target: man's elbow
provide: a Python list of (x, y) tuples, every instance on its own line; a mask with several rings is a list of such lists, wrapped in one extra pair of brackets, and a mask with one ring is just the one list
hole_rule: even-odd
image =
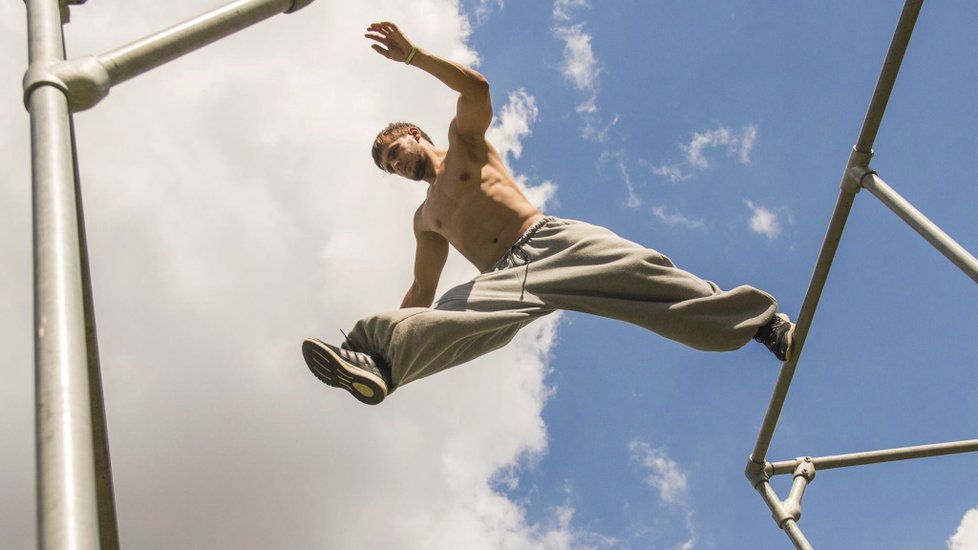
[(435, 297), (435, 293), (434, 289), (429, 291), (423, 291), (416, 294), (414, 307), (431, 307), (434, 302)]
[(489, 95), (490, 87), (488, 79), (480, 73), (474, 73), (470, 79), (467, 92), (473, 96), (483, 96), (487, 97)]
[(429, 307), (433, 304), (436, 290), (424, 288), (417, 283), (413, 283), (401, 304), (401, 308), (420, 307)]

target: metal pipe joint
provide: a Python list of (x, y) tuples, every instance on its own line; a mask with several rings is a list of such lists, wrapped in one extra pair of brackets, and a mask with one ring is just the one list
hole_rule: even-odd
[[(792, 484), (787, 498), (781, 501), (768, 483), (764, 484), (764, 494), (771, 510), (773, 518), (780, 528), (784, 529), (789, 520), (797, 522), (801, 519), (802, 512), (801, 508), (805, 490), (815, 476), (815, 469), (814, 460), (810, 457), (800, 457), (795, 459), (797, 465), (795, 469)], [(765, 467), (765, 473), (769, 467), (769, 463)]]
[[(74, 5), (83, 4), (88, 0), (60, 0), (60, 12), (62, 24), (70, 22), (70, 14), (69, 5)], [(25, 4), (29, 0), (24, 0)]]
[[(871, 161), (874, 154), (872, 150), (866, 152), (858, 150), (855, 145), (851, 151), (843, 177), (840, 186), (845, 192), (854, 195), (862, 189), (861, 182), (861, 178), (865, 176), (865, 173), (861, 172), (854, 173), (853, 171), (857, 169), (868, 169), (869, 162)], [(856, 173), (861, 174), (859, 177), (855, 177)]]
[(846, 172), (848, 181), (850, 185), (856, 185), (857, 190), (865, 187), (863, 181), (868, 176), (877, 175), (877, 172), (868, 166), (862, 165), (857, 165), (849, 168)]
[[(112, 86), (179, 56), (277, 13), (291, 13), (309, 5), (316, 0), (238, 0), (195, 19), (100, 56), (90, 55), (70, 60), (32, 64), (24, 76), (24, 102), (27, 107), (31, 92), (42, 86), (54, 86), (67, 96), (70, 112), (78, 112), (91, 108), (107, 96)], [(61, 0), (63, 19), (69, 3), (80, 4), (87, 0)]]
[[(792, 485), (787, 498), (782, 504), (784, 511), (796, 522), (800, 520), (801, 516), (801, 505), (805, 490), (810, 482), (815, 478), (815, 466), (812, 457), (801, 457), (796, 459), (797, 466), (794, 471)], [(784, 528), (784, 522), (782, 522), (779, 527)]]
[(285, 13), (291, 13), (297, 11), (302, 8), (307, 6), (315, 0), (293, 0), (292, 7), (288, 9)]
[(750, 456), (744, 471), (745, 475), (755, 489), (757, 489), (759, 485), (768, 481), (771, 476), (768, 470), (769, 463), (759, 463), (754, 461), (753, 456)]
[(51, 63), (32, 63), (25, 75), (23, 81), (25, 107), (29, 105), (29, 99), (32, 92), (42, 86), (52, 86), (60, 90), (66, 95), (70, 111), (77, 112), (90, 108), (107, 96), (112, 85), (109, 73), (96, 56), (85, 56), (74, 60)]

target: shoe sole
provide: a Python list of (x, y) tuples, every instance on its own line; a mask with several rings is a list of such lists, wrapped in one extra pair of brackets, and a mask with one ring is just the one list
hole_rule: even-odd
[(784, 313), (777, 313), (776, 316), (789, 323), (791, 327), (786, 335), (786, 337), (788, 344), (785, 353), (785, 358), (783, 362), (787, 362), (791, 360), (794, 352), (793, 337), (796, 326), (790, 319), (788, 315)]
[(302, 345), (303, 357), (309, 369), (319, 380), (327, 385), (344, 389), (351, 393), (354, 397), (365, 404), (374, 405), (378, 404), (385, 399), (387, 392), (385, 383), (380, 378), (349, 363), (340, 357), (321, 341), (309, 338), (305, 340)]

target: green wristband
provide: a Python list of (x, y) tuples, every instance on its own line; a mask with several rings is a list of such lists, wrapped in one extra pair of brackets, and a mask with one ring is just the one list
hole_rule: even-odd
[(410, 65), (418, 50), (417, 46), (412, 46), (412, 49), (405, 62), (406, 64)]

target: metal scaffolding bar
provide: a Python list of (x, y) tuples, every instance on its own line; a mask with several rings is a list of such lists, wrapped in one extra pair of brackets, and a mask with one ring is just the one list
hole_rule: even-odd
[(96, 57), (106, 70), (113, 85), (118, 84), (261, 21), (291, 9), (294, 0), (238, 0), (200, 16)]
[(25, 0), (27, 10), (29, 66), (24, 82), (24, 98), (31, 122), (33, 208), (36, 438), (38, 534), (38, 548), (82, 550), (119, 548), (101, 383), (96, 330), (72, 112), (93, 106), (116, 84), (276, 14), (294, 12), (314, 0), (241, 0), (97, 58), (90, 56), (66, 62), (62, 24), (68, 21), (69, 4), (82, 4), (86, 0)]
[(861, 181), (862, 186), (868, 190), (923, 237), (971, 279), (978, 284), (978, 260), (889, 186), (874, 172), (869, 172)]
[(756, 468), (763, 465), (779, 417), (799, 358), (840, 241), (855, 195), (859, 191), (858, 180), (854, 182), (852, 171), (854, 167), (867, 166), (872, 154), (872, 146), (921, 7), (923, 0), (907, 0), (900, 17), (856, 144), (842, 175), (841, 192), (821, 249), (796, 326), (794, 357), (783, 365), (750, 459)]
[[(890, 449), (861, 452), (813, 458), (809, 459), (814, 463), (816, 470), (822, 470), (887, 462), (971, 452), (978, 452), (978, 439)], [(766, 467), (769, 475), (780, 475), (792, 473), (798, 465), (798, 459), (771, 463)]]
[(855, 196), (854, 192), (843, 190), (840, 194), (814, 270), (796, 325), (793, 344), (794, 350), (792, 358), (782, 366), (753, 451), (750, 456), (749, 468), (762, 469), (779, 418), (800, 356), (830, 269), (834, 259)]
[[(906, 0), (856, 143), (851, 152), (840, 183), (841, 190), (796, 324), (793, 356), (782, 367), (745, 473), (752, 485), (768, 506), (777, 524), (799, 550), (812, 548), (797, 524), (801, 516), (801, 501), (806, 487), (814, 478), (815, 470), (821, 470), (893, 461), (978, 451), (978, 440), (970, 440), (865, 452), (816, 458), (806, 457), (775, 463), (766, 463), (765, 459), (801, 353), (856, 195), (862, 187), (867, 189), (957, 266), (974, 281), (978, 283), (978, 260), (887, 185), (869, 165), (873, 152), (872, 148), (922, 4), (922, 0)], [(769, 481), (772, 475), (794, 473), (791, 491), (785, 502), (780, 500)]]
[[(83, 266), (76, 192), (70, 116), (66, 96), (56, 87), (40, 86), (28, 95), (28, 105), (31, 121), (34, 238), (36, 443), (39, 548), (97, 549), (101, 547), (100, 535), (86, 327)], [(30, 64), (59, 62), (64, 59), (62, 28), (62, 6), (59, 0), (27, 0)]]
[(921, 8), (924, 0), (907, 0), (904, 5), (886, 56), (868, 109), (855, 146), (856, 150), (863, 153), (871, 153), (874, 142), (892, 90), (900, 68)]

